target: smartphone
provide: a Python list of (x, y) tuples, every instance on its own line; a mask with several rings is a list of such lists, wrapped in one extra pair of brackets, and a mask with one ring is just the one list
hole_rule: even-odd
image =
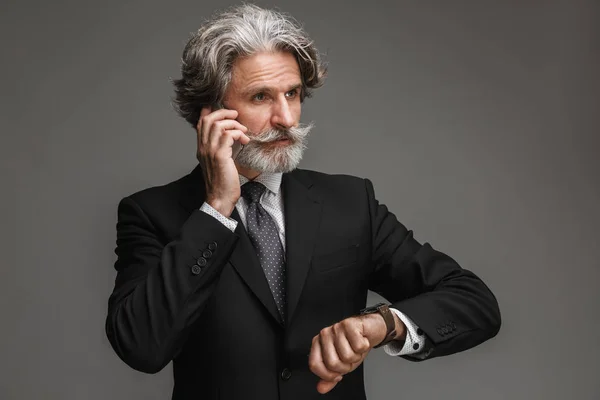
[[(232, 146), (232, 157), (234, 161), (235, 161), (240, 152), (244, 149), (244, 145), (237, 140), (235, 140)], [(212, 111), (225, 108), (221, 103), (216, 103), (212, 105)]]

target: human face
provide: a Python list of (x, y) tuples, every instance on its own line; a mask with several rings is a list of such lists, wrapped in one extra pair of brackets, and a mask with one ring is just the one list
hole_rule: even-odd
[(226, 108), (238, 110), (237, 120), (248, 128), (248, 137), (258, 139), (250, 142), (235, 160), (239, 170), (252, 170), (251, 176), (262, 172), (286, 172), (295, 168), (299, 161), (305, 146), (303, 142), (311, 127), (298, 127), (302, 108), (300, 98), (302, 87), (299, 67), (294, 56), (286, 52), (262, 52), (251, 56), (237, 59), (233, 64), (231, 81), (226, 91), (223, 102)]

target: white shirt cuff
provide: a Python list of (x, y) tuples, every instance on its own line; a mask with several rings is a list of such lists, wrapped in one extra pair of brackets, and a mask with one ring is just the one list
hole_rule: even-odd
[[(390, 308), (406, 326), (406, 339), (403, 345), (399, 342), (393, 341), (384, 346), (383, 345), (384, 350), (388, 355), (393, 356), (413, 355), (423, 350), (425, 343), (425, 337), (423, 333), (413, 321), (401, 312), (393, 308)], [(416, 333), (418, 329), (421, 334)]]
[(200, 208), (200, 210), (212, 216), (228, 228), (233, 232), (236, 228), (238, 223), (237, 221), (231, 218), (226, 217), (220, 213), (207, 203), (205, 201)]

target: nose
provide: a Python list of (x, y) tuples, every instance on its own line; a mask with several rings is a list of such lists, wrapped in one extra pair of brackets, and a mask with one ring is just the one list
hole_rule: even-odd
[(272, 126), (280, 129), (288, 129), (294, 126), (295, 122), (288, 100), (285, 96), (281, 96), (284, 97), (273, 104), (273, 105), (271, 122)]

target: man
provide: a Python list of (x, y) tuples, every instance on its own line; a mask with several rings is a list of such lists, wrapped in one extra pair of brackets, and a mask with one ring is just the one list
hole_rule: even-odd
[[(473, 347), (498, 334), (501, 318), (495, 297), (480, 279), (428, 244), (420, 244), (384, 205), (377, 203), (370, 180), (297, 169), (311, 125), (300, 125), (301, 104), (311, 90), (322, 85), (326, 70), (306, 33), (288, 16), (246, 4), (218, 15), (206, 23), (189, 41), (183, 53), (182, 78), (175, 81), (177, 111), (197, 130), (199, 165), (188, 175), (167, 185), (147, 189), (122, 199), (118, 209), (115, 287), (109, 301), (106, 331), (114, 350), (125, 363), (142, 372), (156, 373), (173, 360), (175, 399), (318, 399), (324, 394), (331, 399), (365, 399), (362, 363), (371, 349), (382, 346), (388, 354), (416, 361), (447, 355)], [(392, 302), (362, 311), (370, 288)]]

